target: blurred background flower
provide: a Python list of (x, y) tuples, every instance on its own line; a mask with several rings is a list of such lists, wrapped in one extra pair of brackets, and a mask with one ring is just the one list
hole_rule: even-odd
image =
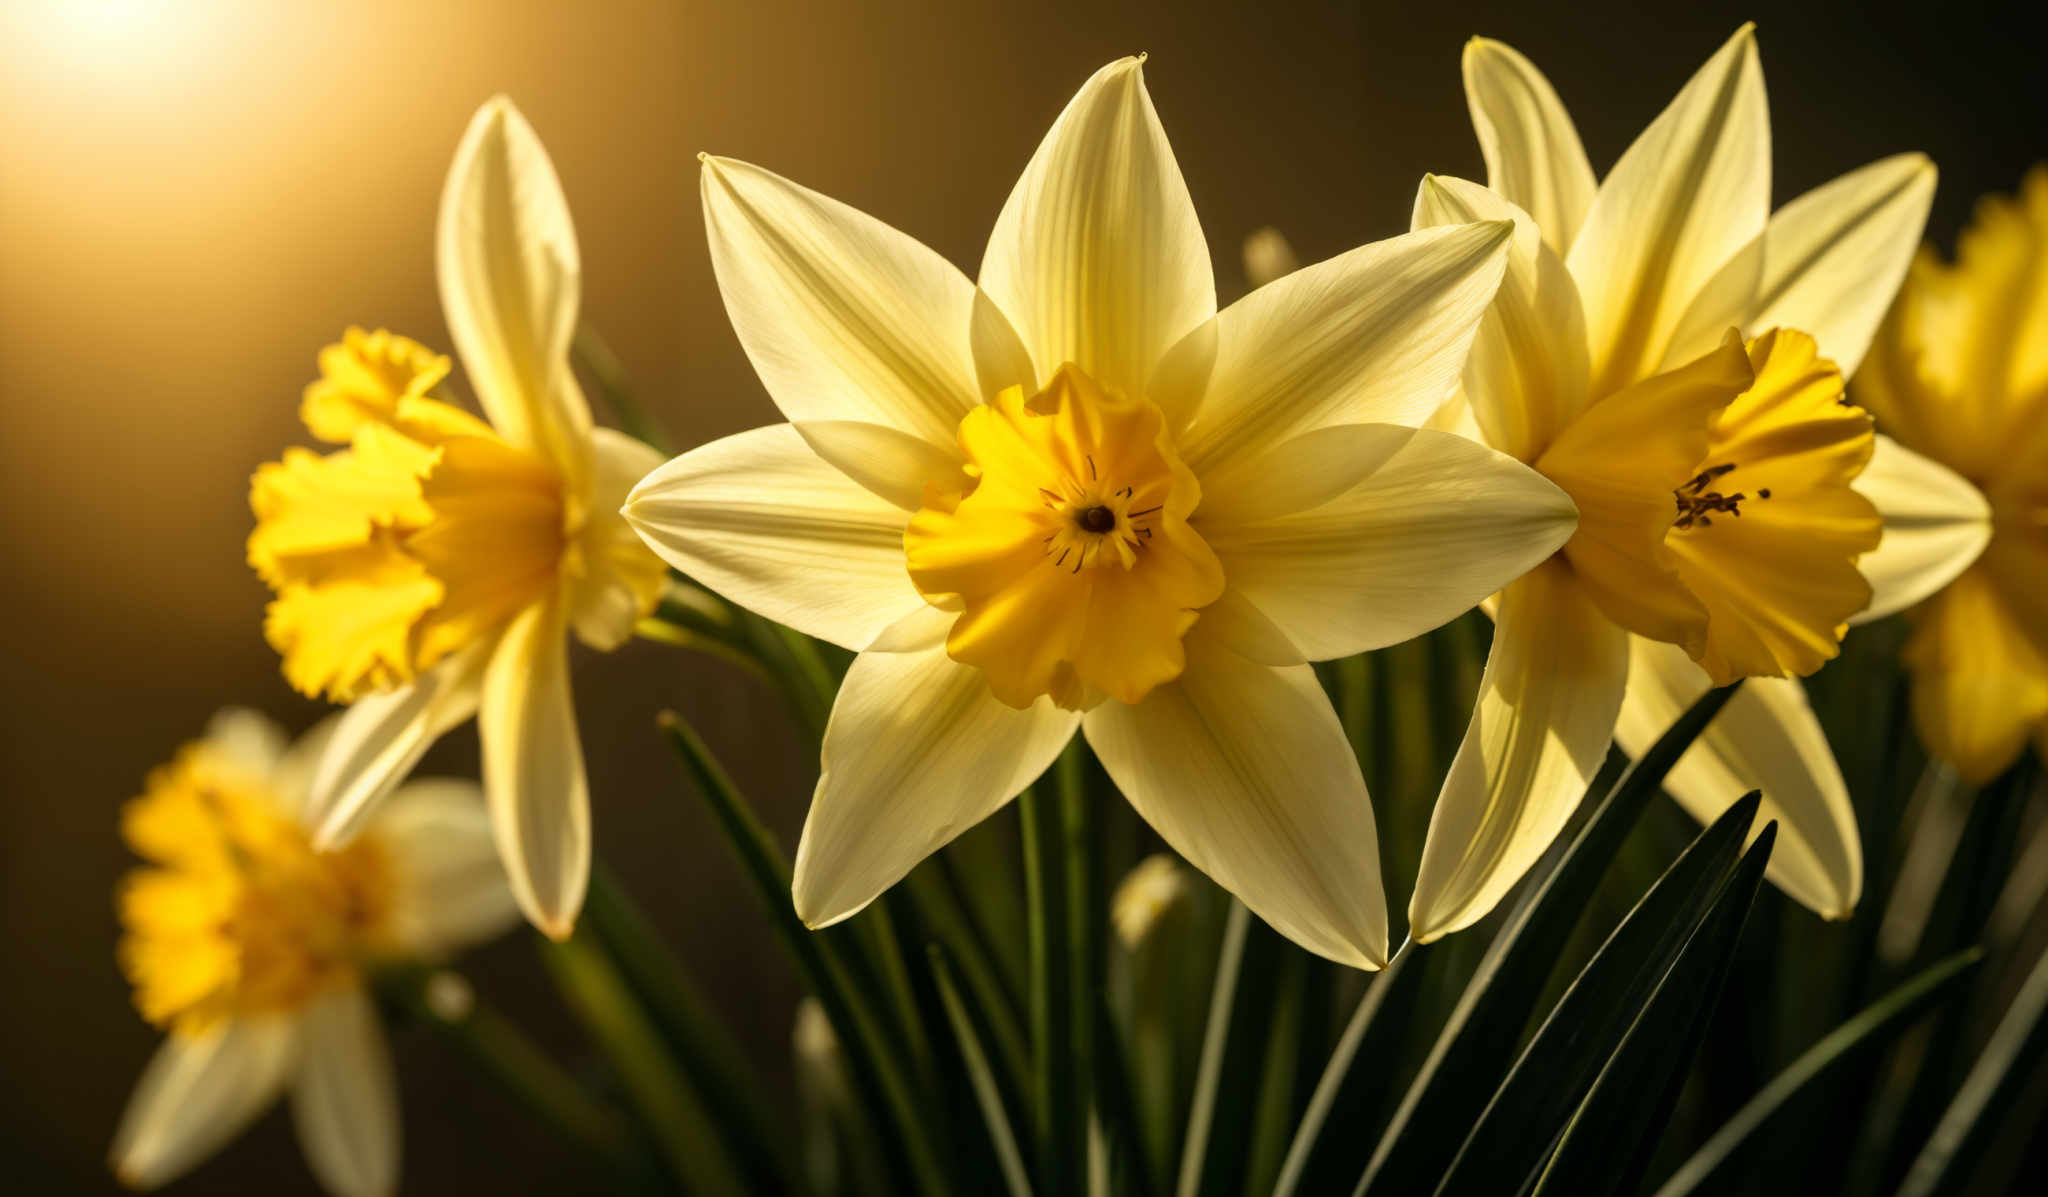
[[(1220, 265), (1253, 228), (1278, 226), (1306, 262), (1403, 229), (1422, 172), (1484, 177), (1458, 78), (1460, 48), (1473, 33), (1501, 38), (1542, 62), (1571, 107), (1596, 169), (1604, 170), (1734, 25), (1756, 16), (1770, 72), (1777, 204), (1856, 164), (1901, 150), (1925, 150), (1942, 170), (1929, 235), (1949, 247), (1978, 194), (2009, 190), (2043, 151), (2048, 84), (2017, 8), (1951, 6), (1942, 21), (1848, 4), (1658, 8), (1595, 0), (1562, 14), (1506, 3), (1056, 4), (615, 2), (551, 7), (503, 0), (276, 4), (250, 0), (6, 0), (0, 7), (0, 503), (15, 556), (0, 585), (9, 630), (0, 736), (0, 896), (14, 981), (0, 990), (0, 1055), (7, 1077), (62, 1078), (0, 1095), (0, 1142), (22, 1191), (113, 1192), (106, 1140), (155, 1034), (133, 1014), (114, 960), (111, 886), (129, 860), (114, 830), (119, 804), (217, 706), (250, 701), (300, 731), (327, 709), (293, 694), (260, 634), (265, 588), (242, 565), (248, 473), (297, 434), (297, 404), (319, 348), (350, 322), (395, 327), (447, 346), (432, 279), (432, 222), (449, 150), (479, 102), (508, 93), (544, 134), (579, 223), (587, 316), (624, 360), (648, 404), (685, 446), (775, 419), (719, 304), (695, 198), (696, 152), (740, 154), (877, 215), (970, 267), (1021, 163), (1089, 68), (1138, 50)], [(815, 765), (773, 697), (737, 670), (641, 646), (573, 661), (601, 857), (626, 879), (793, 1109), (789, 1043), (797, 987), (725, 856), (650, 727), (654, 710), (675, 706), (712, 740), (786, 845), (795, 843)], [(577, 1191), (578, 1165), (445, 1051), (399, 1034), (404, 1109), (436, 1112), (434, 1133), (409, 1135), (405, 1179), (411, 1190)], [(183, 1183), (179, 1193), (293, 1191), (307, 1182), (287, 1114), (277, 1112)], [(569, 1057), (577, 1042), (528, 946), (516, 935), (478, 956), (495, 997)], [(465, 730), (435, 752), (428, 772), (473, 776), (476, 740)], [(1406, 792), (1418, 837), (1437, 779), (1423, 777)]]

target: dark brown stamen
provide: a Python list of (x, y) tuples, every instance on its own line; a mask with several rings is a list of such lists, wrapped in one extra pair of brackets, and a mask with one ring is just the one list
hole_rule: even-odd
[(1079, 527), (1084, 531), (1095, 534), (1107, 533), (1116, 527), (1117, 519), (1115, 513), (1104, 505), (1096, 505), (1084, 509), (1077, 514), (1076, 521)]
[(1134, 519), (1149, 515), (1162, 510), (1163, 504), (1139, 511), (1129, 512), (1130, 518)]

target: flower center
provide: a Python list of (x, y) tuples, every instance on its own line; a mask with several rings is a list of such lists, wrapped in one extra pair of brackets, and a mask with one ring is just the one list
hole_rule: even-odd
[(125, 809), (122, 828), (133, 849), (152, 863), (129, 873), (119, 891), (124, 934), (118, 953), (141, 1012), (151, 1022), (195, 1034), (222, 1017), (293, 1010), (323, 993), (357, 983), (363, 961), (388, 945), (395, 884), (389, 858), (374, 836), (362, 836), (338, 853), (316, 854), (304, 829), (289, 816), (261, 779), (249, 777), (204, 743), (189, 746), (150, 778), (145, 794)]
[(908, 570), (919, 591), (942, 607), (961, 610), (946, 641), (953, 659), (981, 668), (998, 698), (1021, 709), (1043, 695), (1076, 710), (1109, 697), (1135, 703), (1153, 688), (1178, 676), (1186, 664), (1181, 640), (1201, 609), (1221, 596), (1224, 574), (1214, 554), (1187, 522), (1199, 501), (1199, 483), (1174, 452), (1156, 404), (1107, 392), (1070, 364), (1036, 397), (1014, 387), (964, 417), (958, 433), (965, 469), (928, 487), (926, 503), (904, 534)]
[[(1723, 463), (1702, 470), (1683, 486), (1674, 491), (1677, 511), (1672, 527), (1679, 530), (1712, 526), (1714, 513), (1741, 517), (1740, 503), (1750, 496), (1740, 490), (1726, 495), (1717, 489), (1711, 489), (1719, 479), (1737, 470), (1735, 463)], [(1772, 492), (1766, 487), (1758, 489), (1757, 500), (1769, 500)]]
[(248, 543), (249, 560), (277, 595), (267, 611), (265, 635), (284, 658), (285, 675), (301, 692), (342, 702), (405, 683), (443, 657), (495, 629), (555, 583), (569, 541), (561, 476), (539, 457), (509, 445), (476, 418), (424, 394), (446, 371), (446, 361), (399, 337), (353, 335), (321, 356), (323, 379), (309, 389), (303, 414), (314, 435), (349, 446), (324, 456), (298, 448), (260, 468), (252, 484), (251, 505), (259, 522)]

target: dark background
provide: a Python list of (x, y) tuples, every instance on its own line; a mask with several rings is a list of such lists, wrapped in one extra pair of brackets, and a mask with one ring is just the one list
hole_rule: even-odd
[[(304, 435), (294, 413), (316, 351), (349, 324), (384, 325), (446, 347), (431, 270), (434, 211), (448, 159), (472, 109), (495, 91), (510, 93), (539, 130), (560, 169), (583, 243), (585, 315), (614, 344), (649, 404), (686, 445), (777, 419), (727, 326), (704, 249), (694, 157), (702, 149), (758, 162), (896, 224), (973, 273), (990, 223), (1046, 126), (1089, 73), (1115, 56), (1149, 50), (1148, 81), (1200, 211), (1225, 293), (1241, 290), (1237, 246), (1258, 225), (1281, 226), (1308, 261), (1402, 230), (1422, 171), (1481, 177), (1460, 84), (1459, 47), (1473, 33), (1506, 39), (1551, 75), (1601, 172), (1741, 20), (1756, 17), (1771, 100), (1778, 202), (1883, 154), (1919, 148), (1941, 166), (1931, 234), (1946, 246), (1979, 192), (2009, 189), (2048, 148), (2048, 85), (2021, 6), (1518, 4), (922, 3), (305, 3), (0, 0), (0, 468), (7, 561), (0, 583), (0, 961), (0, 1152), (12, 1192), (113, 1191), (102, 1160), (118, 1112), (157, 1035), (134, 1015), (113, 960), (112, 886), (129, 861), (114, 832), (117, 806), (222, 704), (253, 704), (299, 730), (323, 712), (287, 689), (258, 628), (266, 593), (242, 562), (249, 471)], [(768, 695), (722, 664), (644, 645), (580, 662), (575, 683), (594, 789), (599, 852), (658, 919), (784, 1099), (795, 982), (702, 810), (683, 790), (650, 725), (657, 708), (678, 707), (722, 753), (776, 830), (793, 845), (814, 769)], [(434, 1043), (401, 1038), (408, 1190), (565, 1191), (577, 1186), (567, 1158)], [(173, 1190), (191, 1194), (305, 1189), (311, 1183), (280, 1112)], [(576, 1043), (522, 934), (474, 956), (466, 971), (566, 1056)], [(432, 771), (473, 771), (474, 735), (465, 729), (435, 753)], [(1412, 878), (1388, 879), (1397, 904)]]

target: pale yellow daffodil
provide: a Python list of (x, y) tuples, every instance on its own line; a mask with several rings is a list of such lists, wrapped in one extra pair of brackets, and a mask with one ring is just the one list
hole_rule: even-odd
[(1458, 436), (1415, 429), (1446, 397), (1503, 267), (1506, 223), (1411, 233), (1310, 266), (1218, 313), (1208, 247), (1135, 58), (1098, 71), (1061, 114), (1002, 209), (975, 282), (920, 243), (862, 213), (744, 162), (706, 159), (702, 187), (713, 261), (734, 327), (773, 399), (790, 422), (707, 444), (653, 472), (631, 495), (626, 516), (670, 563), (739, 604), (858, 653), (831, 713), (819, 783), (796, 858), (793, 902), (814, 927), (844, 919), (1031, 782), (1080, 728), (1123, 793), (1169, 844), (1304, 948), (1361, 968), (1385, 963), (1389, 940), (1373, 818), (1358, 764), (1308, 663), (1398, 642), (1444, 622), (1555, 551), (1574, 526), (1570, 503), (1530, 469)]
[(321, 355), (322, 379), (307, 390), (302, 414), (315, 437), (348, 446), (324, 456), (299, 448), (257, 472), (250, 499), (259, 523), (247, 546), (251, 563), (276, 592), (265, 631), (299, 690), (350, 704), (314, 779), (311, 806), (322, 845), (342, 845), (442, 733), (478, 717), (484, 780), (505, 865), (529, 921), (557, 939), (569, 934), (586, 890), (591, 851), (587, 782), (568, 678), (568, 633), (601, 651), (618, 647), (656, 601), (664, 572), (617, 515), (618, 502), (661, 455), (620, 433), (596, 427), (568, 360), (581, 295), (578, 247), (558, 180), (541, 142), (510, 102), (499, 97), (478, 111), (459, 147), (442, 196), (436, 262), (446, 322), (486, 421), (439, 397), (450, 362), (405, 338), (355, 331)]
[(1934, 167), (1916, 153), (1880, 160), (1770, 212), (1770, 137), (1763, 78), (1751, 30), (1745, 26), (1706, 64), (1597, 185), (1571, 121), (1546, 78), (1510, 47), (1476, 38), (1464, 53), (1465, 86), (1489, 172), (1489, 186), (1427, 178), (1416, 203), (1416, 228), (1491, 218), (1517, 222), (1506, 283), (1474, 346), (1460, 395), (1439, 419), (1533, 466), (1574, 496), (1581, 527), (1562, 553), (1497, 596), (1495, 638), (1477, 709), (1435, 809), (1410, 914), (1414, 937), (1425, 942), (1482, 918), (1556, 837), (1614, 740), (1637, 754), (1710, 685), (1750, 679), (1670, 775), (1665, 786), (1693, 815), (1709, 820), (1751, 787), (1764, 791), (1759, 823), (1780, 824), (1769, 877), (1797, 900), (1827, 917), (1844, 917), (1861, 892), (1861, 847), (1842, 777), (1797, 680), (1836, 655), (1846, 624), (1955, 564), (1949, 545), (1916, 556), (1908, 532), (1898, 553), (1880, 547), (1881, 513), (1914, 501), (1928, 469), (1894, 445), (1874, 443), (1869, 416), (1841, 397), (1918, 242), (1934, 186)]
[(301, 1146), (322, 1187), (340, 1197), (375, 1197), (395, 1191), (399, 1164), (398, 1094), (389, 1050), (367, 984), (368, 970), (382, 962), (429, 959), (491, 937), (517, 922), (517, 907), (496, 858), (487, 809), (475, 783), (425, 779), (401, 787), (346, 849), (327, 854), (314, 850), (306, 802), (316, 762), (334, 728), (332, 721), (288, 747), (277, 728), (253, 712), (230, 710), (216, 717), (207, 735), (150, 776), (146, 793), (125, 808), (121, 828), (131, 847), (149, 862), (123, 879), (119, 904), (124, 933), (119, 952), (142, 1015), (169, 1033), (137, 1085), (116, 1135), (109, 1162), (125, 1184), (142, 1190), (170, 1182), (210, 1155), (281, 1097), (290, 1094)]
[[(1930, 539), (1924, 551), (1962, 560), (1972, 534), (1983, 553), (1961, 575), (1921, 589), (1905, 654), (1913, 679), (1913, 713), (1924, 743), (1974, 784), (1989, 781), (2012, 764), (2029, 739), (2048, 757), (2048, 484), (2048, 167), (2035, 167), (2015, 197), (1986, 196), (1960, 240), (1954, 265), (1943, 264), (1930, 250), (1919, 257), (1854, 386), (1854, 394), (1901, 443), (1950, 469), (1946, 487), (1922, 490), (1927, 536), (1946, 534), (1948, 545)], [(1977, 503), (1984, 518), (1973, 526), (1946, 517)]]

